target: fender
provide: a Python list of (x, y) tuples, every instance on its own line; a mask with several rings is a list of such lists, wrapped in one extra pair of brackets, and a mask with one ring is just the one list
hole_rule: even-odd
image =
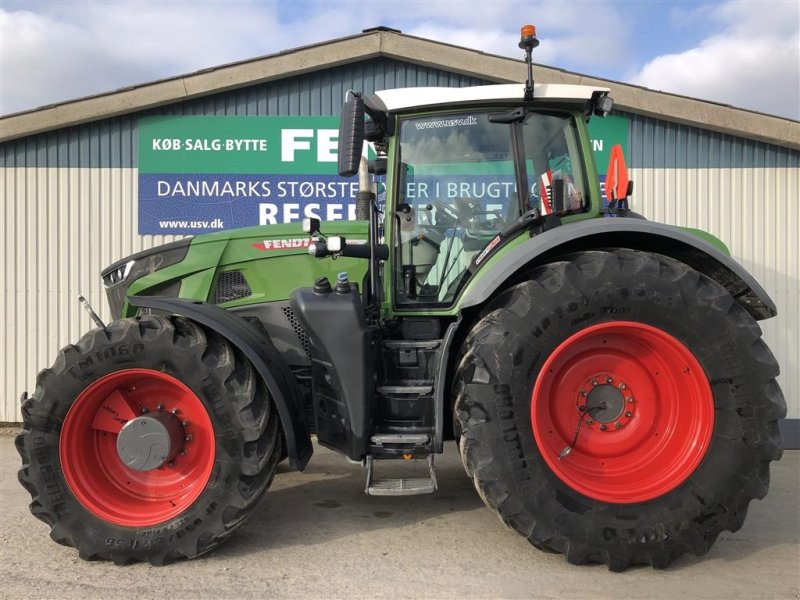
[(139, 296), (129, 296), (128, 300), (131, 305), (165, 312), (186, 317), (222, 335), (248, 358), (264, 381), (275, 403), (284, 433), (290, 465), (301, 471), (306, 467), (314, 450), (306, 424), (299, 391), (286, 363), (269, 339), (260, 334), (243, 319), (215, 305), (187, 299)]
[(461, 309), (480, 305), (486, 301), (512, 277), (530, 267), (552, 261), (567, 253), (593, 249), (613, 247), (647, 251), (669, 256), (684, 263), (720, 283), (757, 320), (773, 317), (778, 313), (774, 302), (752, 276), (732, 258), (710, 243), (680, 228), (633, 218), (602, 219), (586, 220), (550, 229), (517, 246), (497, 259), (487, 261), (465, 291), (460, 304)]

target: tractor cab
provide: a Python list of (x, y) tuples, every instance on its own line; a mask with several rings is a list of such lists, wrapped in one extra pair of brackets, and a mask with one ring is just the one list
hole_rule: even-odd
[[(546, 217), (554, 218), (587, 213), (591, 207), (586, 164), (578, 124), (583, 118), (566, 110), (550, 109), (543, 111), (501, 105), (515, 97), (522, 102), (523, 86), (495, 86), (495, 107), (476, 106), (399, 118), (393, 160), (395, 169), (389, 211), (393, 218), (387, 229), (393, 236), (394, 303), (399, 308), (447, 306), (453, 302), (472, 272), (479, 266), (478, 259), (490, 243), (490, 251), (520, 231), (513, 226), (526, 214), (526, 223)], [(588, 90), (568, 90), (585, 100)]]
[[(344, 272), (336, 283), (323, 279), (292, 294), (292, 307), (311, 339), (312, 394), (315, 399), (316, 432), (320, 442), (368, 466), (367, 492), (375, 495), (427, 493), (436, 490), (433, 462), (452, 424), (444, 422), (447, 360), (458, 321), (458, 300), (468, 283), (482, 274), (492, 253), (563, 223), (598, 216), (602, 204), (586, 126), (591, 114), (606, 115), (612, 107), (607, 88), (533, 83), (531, 75), (526, 84), (493, 85), (470, 88), (417, 88), (383, 91), (367, 98), (349, 91), (343, 106), (339, 139), (339, 174), (346, 177), (358, 174), (361, 184), (356, 211), (370, 220), (369, 244), (354, 245), (339, 237), (325, 237), (318, 222), (307, 221), (304, 228), (313, 236), (308, 251), (316, 257), (361, 257), (370, 261), (369, 274), (360, 294)], [(374, 481), (372, 468), (378, 459), (428, 459), (430, 478)], [(375, 177), (385, 175), (385, 202), (377, 204)], [(365, 141), (373, 145), (378, 158), (365, 161)]]

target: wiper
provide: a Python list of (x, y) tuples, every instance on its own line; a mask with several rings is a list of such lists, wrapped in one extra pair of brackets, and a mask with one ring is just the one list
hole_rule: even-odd
[(545, 215), (541, 215), (538, 209), (531, 209), (519, 217), (498, 234), (501, 239), (505, 239), (519, 231), (527, 228), (533, 225), (539, 225), (540, 228), (538, 233), (557, 227), (561, 226), (561, 215), (557, 213), (553, 213)]
[(506, 124), (523, 122), (527, 116), (527, 109), (520, 107), (518, 107), (506, 113), (493, 113), (488, 116), (488, 120), (493, 123), (506, 123)]
[(518, 231), (525, 228), (541, 217), (540, 216), (539, 208), (534, 208), (522, 214), (513, 221), (499, 233), (501, 239), (505, 239), (512, 235)]

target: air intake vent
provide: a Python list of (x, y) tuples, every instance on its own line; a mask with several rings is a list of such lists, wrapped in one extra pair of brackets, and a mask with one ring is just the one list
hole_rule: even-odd
[(239, 271), (230, 271), (219, 273), (216, 284), (214, 289), (212, 303), (219, 304), (229, 302), (250, 296), (252, 291), (243, 274)]
[(292, 328), (296, 334), (301, 344), (306, 355), (310, 357), (310, 340), (302, 325), (296, 317), (291, 307), (288, 306), (281, 308), (287, 318)]

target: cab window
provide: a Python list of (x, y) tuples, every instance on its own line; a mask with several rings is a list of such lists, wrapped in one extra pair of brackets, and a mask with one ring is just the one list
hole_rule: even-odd
[[(400, 305), (450, 305), (464, 284), (471, 262), (506, 226), (532, 207), (538, 205), (547, 213), (580, 210), (584, 207), (583, 184), (578, 156), (574, 125), (571, 115), (528, 114), (523, 122), (510, 124), (490, 121), (491, 112), (481, 111), (405, 119), (400, 123), (398, 184), (395, 207), (395, 258), (396, 302)], [(528, 189), (519, 197), (516, 181), (526, 181)], [(515, 157), (513, 127), (523, 155)]]

